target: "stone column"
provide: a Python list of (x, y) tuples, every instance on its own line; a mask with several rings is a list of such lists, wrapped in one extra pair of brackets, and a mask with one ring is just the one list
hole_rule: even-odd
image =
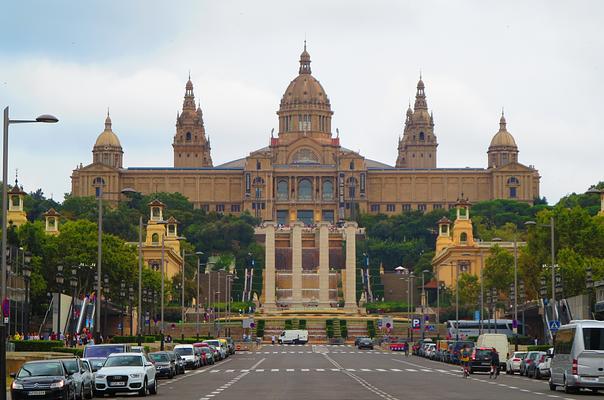
[(344, 226), (344, 230), (346, 242), (346, 251), (345, 268), (346, 272), (344, 296), (345, 304), (344, 308), (348, 311), (357, 311), (356, 294), (356, 238), (357, 222), (346, 222)]
[(291, 235), (292, 257), (292, 304), (293, 308), (297, 308), (301, 307), (302, 299), (302, 231), (303, 223), (299, 221), (295, 221), (292, 225)]
[(273, 222), (265, 222), (265, 263), (264, 286), (264, 301), (263, 308), (267, 311), (274, 310), (276, 309), (275, 286), (275, 281), (276, 277), (275, 270), (275, 228), (276, 224)]
[(330, 308), (329, 293), (329, 223), (324, 221), (319, 223), (319, 297), (319, 308)]

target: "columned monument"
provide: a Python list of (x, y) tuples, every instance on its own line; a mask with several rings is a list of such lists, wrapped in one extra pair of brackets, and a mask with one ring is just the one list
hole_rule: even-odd
[(356, 222), (346, 222), (341, 227), (323, 221), (316, 225), (306, 226), (301, 221), (295, 221), (291, 226), (278, 225), (273, 222), (267, 222), (256, 229), (257, 239), (265, 244), (264, 288), (262, 298), (262, 310), (266, 313), (274, 313), (287, 310), (327, 312), (337, 310), (343, 310), (348, 313), (357, 313), (356, 284), (356, 235), (364, 235), (364, 229), (359, 229)]

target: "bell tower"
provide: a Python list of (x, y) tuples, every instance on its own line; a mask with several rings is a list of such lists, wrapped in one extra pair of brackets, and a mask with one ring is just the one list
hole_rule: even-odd
[(398, 149), (398, 155), (396, 163), (396, 168), (427, 169), (431, 169), (436, 168), (436, 160), (438, 143), (434, 131), (434, 124), (433, 115), (428, 110), (425, 92), (425, 86), (420, 74), (420, 79), (418, 83), (414, 107), (412, 110), (410, 103), (406, 115), (403, 137), (399, 140)]
[(195, 99), (193, 91), (193, 85), (189, 75), (189, 79), (186, 84), (185, 94), (181, 113), (177, 113), (176, 126), (176, 133), (174, 137), (173, 147), (174, 151), (174, 168), (187, 168), (212, 167), (211, 151), (210, 142), (205, 133), (202, 111), (199, 105), (195, 108)]

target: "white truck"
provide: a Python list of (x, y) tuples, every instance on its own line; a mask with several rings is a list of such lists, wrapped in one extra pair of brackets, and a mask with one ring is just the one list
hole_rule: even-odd
[(278, 342), (281, 344), (304, 344), (308, 342), (308, 330), (285, 330), (279, 335)]

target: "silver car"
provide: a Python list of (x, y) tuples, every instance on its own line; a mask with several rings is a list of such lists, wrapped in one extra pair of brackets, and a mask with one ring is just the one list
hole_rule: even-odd
[(592, 320), (576, 320), (562, 326), (556, 335), (554, 350), (554, 355), (551, 362), (551, 376), (549, 380), (549, 388), (555, 391), (558, 386), (562, 386), (567, 393), (573, 393), (582, 388), (588, 388), (595, 392), (604, 388), (604, 322)]

